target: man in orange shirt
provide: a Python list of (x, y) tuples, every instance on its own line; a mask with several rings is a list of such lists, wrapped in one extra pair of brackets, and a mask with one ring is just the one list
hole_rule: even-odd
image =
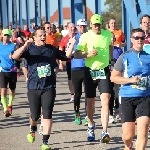
[(51, 26), (50, 22), (45, 22), (44, 25), (46, 33), (46, 44), (50, 44), (56, 47), (58, 47), (58, 45), (57, 38), (53, 35), (55, 34), (52, 34), (51, 30)]
[(115, 37), (115, 38), (114, 46), (121, 47), (119, 48), (124, 47), (126, 46), (126, 44), (125, 37), (123, 32), (119, 29), (117, 29), (116, 23), (116, 19), (115, 18), (111, 18), (109, 21), (108, 26), (108, 30), (109, 30), (114, 33)]

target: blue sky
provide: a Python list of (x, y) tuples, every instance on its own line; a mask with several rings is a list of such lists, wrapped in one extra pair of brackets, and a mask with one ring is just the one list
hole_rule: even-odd
[[(54, 15), (52, 14), (57, 10), (57, 6), (58, 4), (56, 0), (50, 0), (50, 15)], [(30, 0), (30, 18), (33, 18), (34, 16), (35, 9), (34, 6), (34, 0)], [(89, 7), (94, 13), (95, 11), (95, 5), (93, 1), (95, 0), (87, 0), (87, 7)], [(26, 18), (26, 9), (25, 0), (22, 0), (23, 7), (22, 8), (22, 16), (25, 20)], [(70, 7), (70, 1), (72, 0), (62, 0), (63, 2), (63, 7)], [(46, 1), (42, 0), (42, 6), (41, 4), (42, 12), (42, 16), (45, 16), (45, 8), (44, 10), (45, 6), (45, 2)], [(108, 8), (105, 6), (104, 5), (105, 0), (101, 0), (101, 7), (102, 11), (103, 11)], [(12, 14), (10, 14), (10, 18), (12, 18)], [(11, 13), (11, 7), (9, 8), (10, 10)], [(17, 2), (20, 0), (16, 0)], [(12, 5), (10, 2), (10, 6)], [(17, 6), (17, 10), (18, 12), (18, 8)], [(19, 14), (16, 15), (19, 16)]]

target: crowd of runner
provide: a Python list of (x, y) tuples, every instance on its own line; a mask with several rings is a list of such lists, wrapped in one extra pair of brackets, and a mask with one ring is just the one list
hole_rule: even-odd
[[(80, 115), (80, 101), (83, 89), (85, 93), (85, 110), (86, 114), (83, 125), (87, 126), (87, 141), (95, 141), (95, 132), (96, 126), (94, 120), (96, 89), (98, 88), (100, 95), (101, 107), (101, 116), (102, 130), (100, 134), (100, 142), (107, 143), (111, 140), (108, 130), (108, 124), (116, 122), (121, 118), (123, 132), (122, 136), (125, 146), (124, 150), (132, 150), (133, 144), (133, 138), (135, 134), (135, 122), (137, 125), (137, 139), (135, 144), (136, 150), (144, 150), (146, 147), (147, 141), (150, 136), (149, 124), (150, 110), (150, 15), (143, 15), (140, 20), (140, 24), (141, 28), (132, 29), (131, 34), (131, 49), (123, 53), (123, 49), (126, 45), (126, 39), (124, 34), (121, 30), (117, 28), (117, 21), (114, 17), (110, 19), (105, 29), (102, 29), (103, 20), (101, 16), (95, 13), (90, 20), (90, 28), (88, 31), (87, 21), (84, 19), (79, 19), (76, 24), (69, 22), (64, 28), (61, 26), (57, 26), (49, 22), (45, 22), (42, 27), (32, 24), (29, 29), (25, 24), (22, 30), (19, 25), (14, 29), (10, 24), (8, 27), (0, 28), (0, 77), (1, 101), (3, 108), (4, 117), (10, 117), (12, 113), (13, 103), (15, 96), (15, 92), (17, 80), (20, 76), (20, 69), (21, 67), (24, 74), (28, 90), (27, 95), (29, 103), (30, 113), (30, 129), (27, 138), (30, 143), (35, 142), (35, 133), (37, 130), (37, 121), (41, 116), (41, 124), (39, 130), (39, 134), (43, 136), (43, 143), (40, 148), (43, 150), (50, 150), (51, 148), (48, 142), (50, 136), (52, 124), (52, 115), (55, 98), (57, 94), (56, 80), (58, 71), (63, 70), (66, 64), (66, 69), (68, 81), (68, 86), (70, 93), (70, 99), (74, 104), (74, 110), (75, 123), (78, 125), (82, 124), (82, 119)], [(8, 84), (9, 86), (9, 90), (7, 90)]]

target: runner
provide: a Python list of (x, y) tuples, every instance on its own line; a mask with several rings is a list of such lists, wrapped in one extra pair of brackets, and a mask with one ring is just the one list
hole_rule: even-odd
[(114, 43), (114, 45), (121, 48), (126, 46), (126, 43), (124, 33), (119, 29), (117, 29), (116, 20), (115, 18), (111, 18), (109, 21), (108, 25), (108, 29), (112, 32), (114, 33), (116, 40)]
[(98, 86), (100, 92), (100, 96), (102, 108), (101, 113), (101, 119), (103, 130), (101, 136), (101, 142), (102, 142), (106, 143), (110, 141), (110, 137), (108, 131), (107, 131), (109, 115), (109, 106), (110, 80), (109, 59), (111, 59), (109, 55), (111, 54), (112, 56), (112, 49), (109, 53), (111, 42), (112, 34), (110, 31), (101, 29), (102, 21), (101, 15), (95, 14), (91, 17), (90, 22), (91, 30), (90, 30), (86, 33), (82, 35), (81, 35), (79, 43), (77, 47), (77, 51), (75, 53), (75, 58), (85, 58), (85, 69), (84, 73), (85, 85), (85, 90), (87, 98), (87, 103), (88, 125), (88, 130), (87, 141), (91, 141), (95, 140), (95, 133), (94, 135), (95, 124), (93, 121), (93, 117), (95, 109), (96, 86), (97, 87)]
[[(111, 82), (111, 94), (109, 106), (110, 113), (109, 116), (109, 123), (114, 123), (118, 120), (116, 119), (119, 119), (119, 99), (118, 95), (119, 89), (119, 85), (117, 84), (115, 84)], [(113, 60), (115, 63), (119, 57), (123, 52), (121, 48), (116, 46), (113, 46)], [(114, 45), (114, 43), (116, 39), (114, 34), (112, 33), (113, 38), (112, 39), (112, 45)], [(113, 67), (113, 66), (114, 65), (110, 66), (111, 72)], [(115, 106), (114, 103), (114, 98), (115, 100)], [(114, 115), (114, 111), (115, 109), (115, 113)], [(113, 117), (115, 116), (116, 118)]]
[(149, 124), (150, 114), (150, 88), (149, 84), (150, 76), (150, 55), (143, 51), (143, 47), (145, 38), (145, 34), (143, 30), (139, 28), (135, 29), (133, 29), (131, 33), (131, 41), (133, 45), (132, 49), (122, 54), (117, 61), (112, 72), (111, 73), (111, 81), (117, 84), (121, 84), (122, 85), (119, 91), (119, 96), (121, 96), (119, 101), (121, 105), (121, 109), (122, 115), (121, 113), (122, 127), (123, 131), (122, 138), (124, 142), (125, 146), (124, 150), (132, 150), (132, 146), (133, 144), (132, 140), (135, 135), (135, 120), (137, 123), (137, 133), (136, 150), (145, 150), (147, 142), (147, 133), (148, 135), (147, 129)]
[[(11, 60), (11, 55), (14, 51), (17, 45), (11, 42), (10, 43), (11, 30), (7, 29), (3, 29), (2, 33), (3, 39), (1, 44), (0, 42), (0, 52), (1, 50), (0, 57), (0, 79), (1, 97), (1, 102), (3, 106), (4, 110), (4, 115), (5, 117), (9, 117), (12, 113), (12, 103), (14, 99), (15, 95), (15, 91), (17, 79), (17, 69), (15, 61), (12, 58)], [(9, 83), (9, 100), (7, 104), (7, 87)]]
[(34, 42), (36, 43), (31, 43), (28, 39), (22, 47), (15, 51), (11, 58), (15, 59), (22, 58), (26, 58), (28, 65), (28, 96), (30, 111), (31, 112), (30, 123), (31, 127), (30, 128), (30, 132), (27, 136), (28, 141), (32, 144), (35, 140), (35, 132), (37, 129), (36, 124), (37, 126), (37, 121), (40, 117), (41, 113), (41, 108), (42, 106), (43, 122), (43, 143), (41, 147), (42, 150), (50, 150), (51, 148), (49, 144), (48, 143), (48, 138), (49, 140), (52, 124), (52, 112), (53, 110), (56, 93), (55, 89), (56, 85), (56, 77), (54, 72), (55, 62), (56, 58), (66, 61), (67, 57), (71, 57), (72, 53), (72, 51), (67, 51), (66, 53), (55, 48), (54, 46), (45, 44), (46, 40), (46, 33), (43, 27), (38, 27), (35, 31)]
[[(121, 48), (126, 46), (125, 36), (123, 32), (119, 29), (118, 30), (116, 20), (115, 18), (111, 18), (109, 21), (108, 26), (108, 30), (109, 30), (115, 35), (115, 39), (114, 46), (117, 47)], [(111, 95), (110, 104), (111, 106), (111, 102), (114, 101), (113, 99), (115, 99), (115, 102), (116, 104), (120, 103), (118, 101), (118, 97), (117, 95), (119, 91), (117, 90), (119, 90), (118, 85), (114, 84), (114, 87), (111, 88)], [(119, 117), (119, 105), (116, 105), (114, 116), (115, 115), (117, 120)], [(110, 112), (109, 121), (110, 122), (112, 122), (114, 119), (114, 117)], [(114, 107), (113, 105), (112, 107)], [(113, 84), (112, 85), (113, 87)]]
[(145, 33), (146, 37), (145, 38), (144, 47), (144, 51), (146, 51), (149, 55), (150, 53), (150, 16), (146, 14), (144, 15), (140, 18), (140, 25), (142, 29)]
[(44, 25), (46, 33), (46, 43), (49, 44), (50, 44), (56, 47), (58, 46), (57, 38), (52, 34), (51, 33), (51, 26), (50, 22), (45, 22)]
[[(146, 14), (144, 15), (140, 18), (140, 25), (142, 29), (145, 33), (146, 36), (145, 39), (143, 50), (149, 54), (150, 54), (150, 16)], [(148, 132), (148, 138), (150, 138), (150, 127), (149, 125)]]
[[(70, 45), (70, 41), (69, 39), (75, 36), (75, 25), (73, 23), (69, 23), (67, 27), (67, 28), (69, 32), (65, 37), (63, 37), (60, 43), (60, 45), (59, 49), (65, 51), (66, 51), (66, 48)], [(70, 101), (73, 101), (74, 99), (74, 92), (73, 85), (71, 79), (71, 59), (67, 60), (69, 61), (66, 61), (67, 72), (68, 80), (68, 84), (71, 95), (71, 97)], [(59, 69), (60, 68), (62, 70), (64, 70), (64, 65), (62, 61), (60, 61)]]
[[(84, 78), (84, 59), (76, 59), (72, 58), (71, 63), (71, 76), (74, 89), (75, 94), (74, 99), (74, 103), (75, 119), (75, 123), (78, 125), (82, 124), (82, 120), (81, 119), (79, 110), (80, 106), (80, 100), (82, 93), (82, 85)], [(71, 43), (67, 49), (67, 50), (69, 49), (73, 49), (75, 52), (78, 42), (79, 44), (79, 39), (82, 34), (86, 32), (87, 25), (87, 21), (84, 20), (86, 19), (80, 19), (77, 21), (77, 25), (78, 33), (75, 35), (76, 36), (70, 39)], [(84, 125), (88, 125), (88, 117), (86, 116), (84, 121)], [(86, 111), (86, 98), (85, 100), (85, 113)]]

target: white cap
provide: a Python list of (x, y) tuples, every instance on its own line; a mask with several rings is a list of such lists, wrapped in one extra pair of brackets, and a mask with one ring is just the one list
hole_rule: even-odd
[(87, 25), (87, 21), (84, 19), (80, 19), (77, 21), (77, 25), (85, 25), (86, 26)]

